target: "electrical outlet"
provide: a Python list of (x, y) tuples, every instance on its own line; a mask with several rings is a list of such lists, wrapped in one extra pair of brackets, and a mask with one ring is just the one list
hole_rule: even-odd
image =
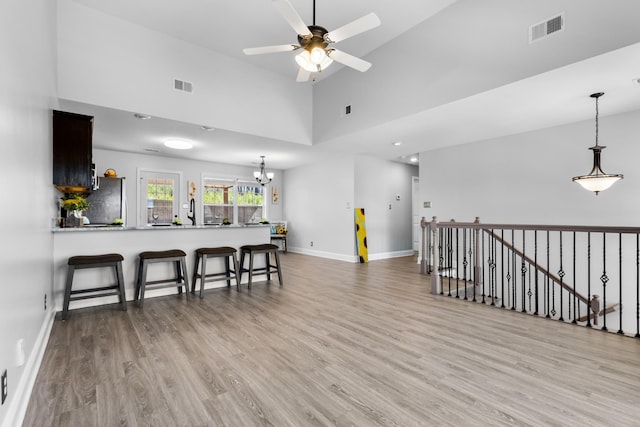
[(312, 240), (310, 243), (311, 248), (312, 247), (313, 247), (314, 244)]
[(45, 292), (44, 297), (44, 309), (46, 312), (47, 308), (47, 295)]
[(2, 374), (0, 382), (1, 392), (1, 404), (4, 404), (8, 394), (7, 372), (6, 368)]

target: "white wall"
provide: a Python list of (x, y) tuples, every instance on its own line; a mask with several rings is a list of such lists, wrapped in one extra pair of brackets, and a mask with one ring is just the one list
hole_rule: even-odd
[[(51, 222), (55, 214), (55, 192), (52, 183), (51, 109), (56, 107), (55, 72), (55, 2), (40, 0), (25, 2), (18, 0), (8, 0), (0, 3), (0, 48), (3, 64), (0, 68), (0, 139), (4, 153), (0, 158), (2, 204), (0, 226), (3, 245), (1, 261), (3, 276), (0, 287), (0, 371), (8, 370), (8, 399), (0, 408), (0, 425), (8, 426), (20, 425), (39, 361), (53, 319), (51, 310), (52, 268), (52, 245)], [(16, 348), (19, 339), (24, 339), (26, 365), (17, 366)], [(43, 309), (45, 294), (49, 300), (48, 310)]]
[(373, 259), (394, 256), (409, 255), (413, 253), (412, 246), (411, 176), (418, 176), (418, 167), (362, 155), (355, 158), (355, 207), (364, 208), (366, 225), (369, 259)]
[(289, 233), (287, 240), (288, 246), (291, 251), (355, 262), (354, 205), (354, 158), (350, 156), (343, 156), (330, 161), (320, 162), (291, 169), (285, 171), (282, 198), (284, 219), (288, 221)]
[[(378, 159), (368, 156), (342, 156), (328, 161), (286, 170), (283, 195), (284, 214), (289, 226), (288, 246), (291, 251), (352, 262), (357, 262), (355, 238), (354, 208), (365, 208), (369, 259), (412, 254), (411, 217), (411, 176), (417, 175), (417, 167)], [(396, 195), (400, 195), (400, 200), (396, 201)], [(390, 203), (393, 209), (388, 209)]]
[(597, 196), (571, 181), (571, 177), (587, 174), (592, 168), (592, 151), (587, 149), (594, 144), (594, 125), (593, 120), (444, 149), (420, 153), (420, 201), (432, 201), (432, 209), (421, 209), (421, 215), (430, 219), (435, 215), (441, 220), (473, 221), (477, 215), (485, 223), (562, 224), (640, 226), (640, 199), (637, 194), (640, 183), (637, 161), (640, 156), (638, 137), (640, 133), (640, 111), (600, 118), (600, 144), (609, 147), (602, 152), (602, 167), (605, 172), (625, 174), (625, 178)]
[[(605, 2), (598, 0), (545, 0), (522, 2), (503, 0), (460, 0), (438, 14), (387, 43), (364, 58), (374, 64), (366, 73), (344, 70), (315, 85), (313, 103), (314, 142), (322, 142), (423, 111), (582, 60), (640, 41), (636, 17), (640, 15), (640, 2), (633, 0), (613, 0)], [(566, 12), (566, 30), (550, 39), (529, 45), (528, 28), (561, 12)], [(351, 105), (353, 113), (347, 121), (338, 114), (347, 105)], [(486, 46), (491, 46), (492, 54), (486, 55)], [(447, 49), (442, 48), (441, 40), (447, 40)], [(616, 29), (609, 33), (605, 28)]]
[[(181, 205), (188, 202), (187, 181), (195, 181), (197, 186), (196, 204), (197, 208), (197, 224), (203, 224), (202, 205), (202, 173), (221, 178), (238, 179), (254, 181), (253, 174), (255, 167), (246, 167), (227, 164), (179, 159), (153, 155), (137, 154), (98, 149), (93, 149), (93, 159), (99, 175), (107, 169), (111, 168), (115, 169), (119, 177), (126, 177), (126, 193), (128, 210), (127, 221), (128, 226), (137, 226), (137, 196), (138, 192), (136, 179), (138, 168), (167, 171), (181, 172), (183, 181), (180, 190)], [(281, 187), (283, 175), (282, 171), (269, 169), (275, 173), (272, 183), (265, 187), (267, 200), (266, 205), (267, 217), (273, 219), (282, 219), (282, 204), (271, 204), (271, 185)], [(183, 208), (180, 215), (184, 225), (191, 224), (187, 216), (188, 209)]]
[[(139, 26), (83, 6), (71, 0), (58, 0), (59, 33), (58, 46), (59, 97), (66, 99), (128, 111), (139, 112), (165, 118), (305, 144), (311, 144), (311, 86), (297, 84), (291, 79)], [(173, 78), (194, 83), (194, 93), (188, 94), (173, 90)]]

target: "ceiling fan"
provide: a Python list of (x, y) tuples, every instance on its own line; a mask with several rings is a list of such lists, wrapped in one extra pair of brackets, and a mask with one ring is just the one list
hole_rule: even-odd
[(375, 13), (370, 13), (352, 22), (330, 32), (324, 28), (315, 24), (315, 0), (313, 2), (313, 25), (307, 26), (288, 0), (272, 0), (275, 8), (298, 34), (298, 44), (291, 44), (250, 48), (246, 48), (242, 51), (247, 55), (252, 55), (293, 51), (303, 49), (295, 58), (300, 67), (296, 81), (301, 82), (307, 81), (313, 72), (320, 72), (328, 67), (334, 60), (359, 71), (364, 72), (370, 68), (371, 63), (329, 46), (333, 44), (374, 28), (380, 25), (380, 21)]

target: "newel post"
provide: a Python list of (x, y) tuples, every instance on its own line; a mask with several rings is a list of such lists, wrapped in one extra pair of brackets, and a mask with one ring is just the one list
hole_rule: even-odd
[[(476, 294), (479, 289), (481, 284), (482, 275), (481, 252), (482, 248), (481, 235), (481, 230), (478, 226), (475, 230), (474, 258), (474, 283)], [(480, 218), (476, 216), (474, 224), (480, 224)]]
[(439, 294), (440, 284), (439, 265), (440, 255), (440, 245), (439, 238), (437, 217), (433, 215), (433, 218), (430, 224), (431, 238), (431, 257), (432, 261), (431, 282), (431, 293), (435, 295)]
[(427, 262), (428, 264), (428, 256), (427, 247), (428, 249), (427, 240), (429, 223), (427, 222), (425, 217), (422, 217), (420, 222), (421, 230), (421, 245), (420, 274), (428, 274)]

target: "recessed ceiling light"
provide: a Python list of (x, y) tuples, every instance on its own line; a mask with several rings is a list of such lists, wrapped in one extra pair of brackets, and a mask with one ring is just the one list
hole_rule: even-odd
[(418, 158), (416, 156), (413, 156), (409, 159), (411, 163), (412, 161), (413, 163), (418, 162)]
[(159, 150), (151, 148), (145, 148), (144, 151), (151, 152), (159, 152)]
[(175, 149), (182, 150), (191, 149), (194, 145), (190, 142), (185, 140), (177, 139), (169, 139), (164, 142), (164, 145), (170, 148)]
[(391, 145), (396, 146), (400, 146), (402, 143), (402, 141), (396, 141), (391, 143), (393, 144)]
[(147, 120), (151, 118), (151, 116), (139, 113), (134, 113), (134, 117), (141, 120)]
[(200, 130), (207, 131), (213, 131), (216, 129), (213, 127), (203, 125), (199, 127), (202, 129)]

